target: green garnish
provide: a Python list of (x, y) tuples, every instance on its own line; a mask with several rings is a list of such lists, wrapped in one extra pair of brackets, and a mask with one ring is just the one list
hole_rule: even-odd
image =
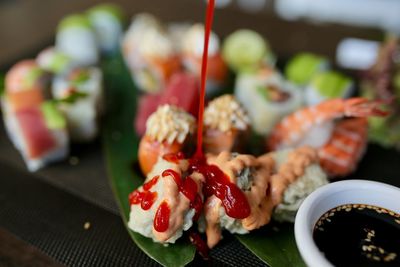
[(41, 105), (41, 109), (44, 116), (47, 127), (51, 129), (64, 129), (66, 126), (66, 121), (62, 114), (61, 113), (57, 108), (56, 104), (52, 101), (46, 101)]
[(68, 28), (82, 28), (91, 29), (91, 25), (88, 19), (85, 15), (79, 14), (73, 14), (68, 16), (67, 16), (63, 19), (61, 21), (58, 26), (58, 30), (60, 31), (64, 30)]
[(328, 71), (321, 73), (315, 75), (311, 82), (312, 86), (319, 92), (319, 94), (327, 98), (332, 98), (343, 97), (349, 87), (352, 83), (352, 80), (348, 77), (338, 72), (332, 71)]
[(265, 99), (268, 101), (272, 100), (270, 98), (269, 89), (264, 86), (258, 86), (257, 88), (257, 92)]
[(89, 95), (87, 93), (76, 91), (73, 92), (67, 96), (66, 97), (54, 100), (52, 100), (56, 103), (60, 103), (73, 104), (77, 101), (81, 99), (85, 98)]
[(323, 68), (323, 66), (328, 64), (328, 61), (324, 58), (320, 56), (310, 53), (299, 53), (290, 60), (285, 69), (285, 75), (287, 79), (294, 83), (298, 85), (306, 85), (312, 78), (315, 74)]
[(49, 68), (56, 73), (61, 73), (71, 61), (71, 60), (68, 56), (64, 54), (59, 52), (55, 52), (51, 61), (50, 64)]
[(89, 71), (85, 70), (80, 70), (71, 80), (71, 84), (74, 86), (78, 86), (85, 82), (86, 82), (90, 79), (90, 75)]
[(259, 86), (258, 88), (257, 86), (257, 91), (263, 98), (269, 102), (283, 102), (290, 98), (290, 93), (287, 92), (279, 89), (278, 87), (272, 86)]
[(30, 69), (24, 78), (23, 81), (23, 86), (26, 88), (31, 88), (38, 80), (44, 73), (44, 72), (42, 69), (38, 68), (32, 68), (31, 71)]

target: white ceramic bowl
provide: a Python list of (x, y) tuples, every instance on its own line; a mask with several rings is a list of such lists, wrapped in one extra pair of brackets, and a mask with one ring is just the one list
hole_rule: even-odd
[(298, 248), (303, 259), (309, 267), (324, 267), (333, 266), (323, 255), (317, 247), (313, 239), (313, 231), (315, 224), (322, 215), (329, 210), (340, 205), (349, 204), (362, 204), (373, 205), (388, 209), (400, 214), (400, 188), (377, 182), (362, 180), (348, 180), (332, 183), (324, 186), (315, 191), (306, 198), (300, 207), (295, 220), (295, 237)]

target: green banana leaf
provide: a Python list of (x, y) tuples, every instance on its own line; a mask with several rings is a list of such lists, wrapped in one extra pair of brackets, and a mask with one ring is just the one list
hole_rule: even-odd
[[(103, 145), (108, 171), (108, 176), (117, 202), (120, 208), (122, 218), (126, 227), (128, 222), (130, 208), (128, 201), (128, 194), (143, 183), (143, 178), (140, 172), (134, 170), (132, 167), (137, 160), (138, 139), (133, 130), (133, 121), (136, 105), (136, 89), (132, 84), (130, 75), (125, 67), (121, 56), (118, 55), (111, 58), (106, 59), (103, 64), (103, 69), (105, 81), (107, 114), (104, 119), (102, 133)], [(167, 247), (154, 242), (150, 239), (143, 236), (132, 231), (127, 228), (128, 232), (135, 243), (139, 247), (150, 257), (159, 263), (164, 266), (183, 266), (189, 263), (193, 260), (195, 253), (195, 248), (187, 241), (182, 241)]]
[(286, 224), (279, 224), (269, 225), (259, 230), (254, 231), (246, 235), (236, 235), (237, 239), (249, 250), (267, 264), (272, 267), (279, 267), (283, 266), (288, 267), (307, 267), (301, 257), (296, 245), (294, 237), (294, 228), (293, 224), (284, 223)]
[[(139, 170), (133, 168), (137, 159), (137, 151), (139, 139), (134, 133), (133, 122), (136, 106), (136, 89), (132, 83), (131, 78), (123, 62), (122, 57), (119, 55), (104, 61), (103, 68), (106, 84), (106, 99), (107, 113), (103, 123), (103, 142), (106, 161), (108, 166), (109, 178), (126, 227), (130, 210), (128, 199), (129, 193), (144, 182)], [(250, 251), (271, 267), (290, 266), (300, 267), (305, 265), (301, 259), (294, 240), (293, 225), (289, 224), (269, 226), (246, 235), (236, 236)], [(195, 254), (195, 249), (189, 242), (181, 241), (176, 244), (165, 247), (126, 228), (133, 240), (148, 256), (165, 266), (182, 266), (191, 262)]]

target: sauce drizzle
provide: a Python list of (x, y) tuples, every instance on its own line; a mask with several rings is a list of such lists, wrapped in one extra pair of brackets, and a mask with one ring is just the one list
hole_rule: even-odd
[(165, 201), (163, 201), (158, 208), (156, 213), (155, 216), (153, 226), (155, 230), (159, 232), (166, 232), (169, 226), (170, 208), (167, 202)]
[(211, 31), (214, 13), (215, 0), (209, 0), (206, 13), (205, 31), (204, 42), (204, 46), (202, 58), (201, 80), (200, 101), (199, 105), (197, 137), (197, 142), (196, 157), (202, 157), (203, 155), (202, 145), (203, 141), (203, 119), (204, 115), (205, 97), (207, 72), (208, 58), (208, 53), (209, 39)]
[(206, 181), (204, 192), (206, 198), (212, 195), (214, 195), (221, 200), (227, 215), (233, 218), (239, 219), (243, 219), (249, 216), (251, 211), (249, 204), (245, 195), (234, 183), (230, 182), (229, 177), (220, 169), (214, 165), (208, 165), (204, 157), (200, 158), (195, 158), (191, 159), (189, 170), (192, 172), (199, 172), (205, 177)]

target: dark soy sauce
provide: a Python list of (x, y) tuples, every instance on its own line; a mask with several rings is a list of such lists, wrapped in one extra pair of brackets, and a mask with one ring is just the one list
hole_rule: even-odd
[(389, 266), (400, 266), (400, 215), (389, 210), (374, 206), (359, 204), (349, 204), (336, 207), (326, 212), (317, 222), (314, 228), (313, 237), (319, 249), (332, 264), (339, 267), (346, 266), (361, 266), (366, 267)]

